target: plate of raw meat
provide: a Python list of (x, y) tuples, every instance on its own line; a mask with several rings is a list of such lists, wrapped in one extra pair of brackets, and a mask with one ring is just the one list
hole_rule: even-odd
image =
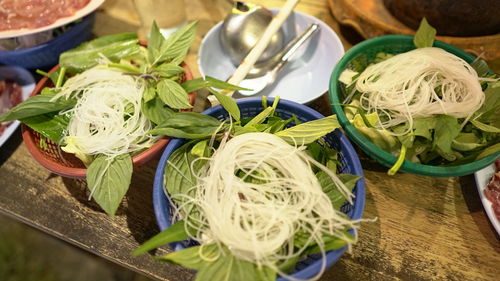
[(500, 157), (496, 162), (489, 166), (475, 173), (475, 177), (476, 183), (482, 203), (489, 218), (493, 226), (496, 230), (499, 236), (500, 234)]
[[(0, 115), (12, 107), (27, 99), (35, 86), (35, 81), (32, 75), (26, 70), (20, 67), (8, 66), (0, 66)], [(0, 148), (8, 138), (9, 138), (19, 125), (19, 120), (7, 123), (0, 123)]]
[(40, 32), (50, 30), (68, 24), (81, 18), (89, 14), (98, 8), (105, 0), (53, 0), (49, 1), (43, 0), (0, 0), (0, 39), (16, 37)]

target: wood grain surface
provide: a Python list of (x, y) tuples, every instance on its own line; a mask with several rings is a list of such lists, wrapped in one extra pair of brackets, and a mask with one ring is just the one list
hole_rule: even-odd
[[(388, 177), (384, 168), (361, 155), (367, 184), (367, 197), (364, 217), (377, 221), (363, 223), (359, 236), (359, 242), (322, 276), (322, 280), (500, 280), (500, 245), (499, 238), (489, 222), (479, 199), (472, 176), (456, 178), (433, 178), (408, 174), (400, 174)], [(131, 187), (116, 217), (111, 218), (104, 214), (94, 202), (87, 200), (88, 194), (85, 183), (60, 177), (52, 174), (33, 160), (22, 143), (19, 130), (0, 150), (0, 211), (5, 214), (100, 256), (159, 280), (192, 280), (193, 272), (177, 266), (167, 265), (153, 260), (150, 254), (132, 258), (131, 251), (144, 241), (158, 232), (154, 217), (151, 199), (153, 177), (158, 158), (134, 173)], [(200, 20), (197, 39), (186, 60), (196, 77), (200, 77), (196, 61), (201, 38), (216, 23), (224, 18), (227, 6), (224, 0), (185, 0), (190, 20)], [(138, 30), (139, 21), (129, 0), (108, 0), (98, 12), (94, 34), (99, 35)], [(313, 15), (330, 25), (340, 35), (347, 50), (361, 38), (348, 29), (341, 28), (331, 15), (327, 1), (313, 0), (302, 0), (296, 10)], [(329, 115), (328, 99), (325, 95), (309, 105)], [(205, 99), (206, 93), (199, 93), (195, 110), (200, 111), (207, 106)], [(269, 7), (280, 7), (285, 1), (254, 1)], [(156, 254), (165, 253), (170, 250), (166, 247), (158, 250)]]

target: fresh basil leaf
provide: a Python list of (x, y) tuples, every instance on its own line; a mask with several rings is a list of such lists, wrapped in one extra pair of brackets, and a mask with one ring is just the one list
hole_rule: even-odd
[(485, 124), (477, 120), (471, 120), (470, 122), (477, 128), (485, 132), (494, 133), (500, 133), (500, 128), (495, 127), (487, 124)]
[(423, 18), (418, 29), (415, 34), (414, 39), (413, 41), (416, 47), (419, 48), (432, 47), (433, 45), (436, 34), (436, 29), (431, 26), (427, 21), (426, 18)]
[(240, 116), (241, 116), (239, 108), (237, 104), (234, 99), (228, 96), (221, 94), (216, 91), (212, 89), (209, 89), (211, 93), (215, 96), (221, 105), (236, 121), (240, 121)]
[(436, 125), (436, 118), (434, 117), (428, 117), (424, 118), (420, 118), (414, 119), (413, 126), (414, 130), (413, 135), (423, 137), (428, 140), (432, 140), (432, 129), (433, 131)]
[(476, 160), (479, 159), (483, 158), (489, 155), (495, 154), (498, 156), (500, 156), (500, 143), (497, 143), (484, 149), (476, 158)]
[(147, 87), (146, 87), (145, 91), (144, 89), (143, 98), (144, 102), (148, 102), (155, 98), (156, 96), (156, 91), (155, 87), (149, 87), (151, 86)]
[(189, 93), (200, 89), (205, 88), (208, 86), (208, 82), (206, 81), (202, 78), (195, 78), (197, 79), (188, 80), (182, 83), (181, 84), (181, 85), (186, 92)]
[(141, 106), (141, 112), (151, 121), (156, 124), (160, 124), (163, 122), (175, 113), (173, 110), (168, 107), (161, 101), (159, 97), (156, 97), (146, 103), (143, 99)]
[[(342, 248), (347, 245), (347, 242), (343, 239), (340, 238), (336, 236), (328, 235), (326, 235), (322, 237), (324, 242), (324, 251), (337, 250)], [(309, 254), (318, 253), (322, 251), (320, 247), (317, 245), (313, 245), (313, 246), (309, 248), (305, 251)], [(355, 237), (350, 234), (349, 232), (345, 231), (344, 231), (343, 235), (344, 235), (346, 239), (352, 243), (356, 241)]]
[(448, 115), (437, 115), (436, 118), (436, 124), (434, 132), (433, 148), (439, 148), (443, 153), (448, 154), (452, 154), (451, 145), (453, 140), (457, 137), (460, 132), (461, 128), (456, 118)]
[(278, 266), (278, 267), (281, 272), (290, 273), (294, 270), (296, 265), (300, 260), (301, 257), (299, 256), (295, 256), (286, 260)]
[[(412, 133), (408, 133), (406, 134), (397, 136), (397, 138), (400, 142), (403, 145), (408, 148), (411, 148), (415, 139), (415, 135)], [(402, 133), (406, 131), (408, 126), (407, 123), (406, 123), (393, 127), (393, 129), (392, 129), (394, 133)]]
[[(51, 73), (48, 73), (43, 71), (39, 69), (36, 70), (36, 74), (37, 73), (46, 77), (50, 79), (51, 80), (53, 85), (56, 85), (62, 68), (58, 68), (57, 70)], [(41, 90), (43, 91), (44, 89), (48, 89), (46, 88), (45, 88)]]
[(208, 140), (203, 140), (196, 143), (191, 150), (191, 154), (192, 154), (198, 157), (205, 157), (208, 146)]
[[(334, 182), (332, 180), (329, 175), (323, 171), (319, 171), (316, 175), (324, 193), (328, 196), (334, 208), (335, 209), (339, 210), (342, 205), (346, 202), (346, 199)], [(348, 189), (352, 190), (356, 184), (360, 177), (360, 176), (348, 174), (338, 174), (338, 176)]]
[[(218, 260), (217, 257), (219, 254), (219, 247), (215, 244), (206, 244), (208, 245), (190, 247), (182, 250), (173, 252), (163, 256), (156, 258), (161, 261), (180, 265), (187, 268), (195, 270), (200, 270), (205, 267), (211, 267), (215, 262), (211, 262), (206, 260)], [(201, 250), (204, 258), (201, 259), (200, 252)], [(212, 279), (204, 279), (207, 280), (214, 280)]]
[(340, 125), (335, 114), (324, 118), (303, 123), (276, 133), (275, 135), (279, 136), (289, 143), (295, 145), (295, 144), (302, 145), (310, 143), (340, 127)]
[(185, 240), (189, 238), (189, 236), (185, 228), (185, 224), (183, 220), (182, 220), (175, 223), (168, 228), (154, 236), (144, 243), (139, 247), (132, 252), (132, 256), (137, 256), (145, 253), (149, 251), (170, 243)]
[(206, 138), (212, 136), (219, 129), (221, 129), (221, 122), (215, 118), (211, 116), (199, 113), (191, 112), (180, 112), (174, 114), (167, 119), (150, 132), (152, 134), (160, 134), (172, 137), (194, 139)]
[(170, 63), (164, 63), (154, 68), (154, 70), (159, 73), (160, 76), (165, 77), (171, 77), (179, 74), (184, 72), (185, 71), (184, 68), (181, 67), (177, 65)]
[(54, 95), (58, 93), (59, 93), (60, 89), (52, 88), (50, 88), (46, 87), (41, 90), (41, 95), (51, 94)]
[(206, 81), (208, 85), (206, 86), (211, 87), (218, 89), (233, 90), (233, 91), (240, 90), (252, 90), (250, 89), (241, 87), (237, 85), (231, 84), (221, 80), (214, 78), (210, 76), (205, 76), (205, 81)]
[(98, 156), (90, 165), (87, 170), (87, 180), (88, 186), (92, 193), (94, 199), (105, 212), (111, 216), (114, 216), (119, 206), (129, 187), (131, 180), (133, 170), (132, 163), (132, 157), (127, 153), (112, 158), (104, 155)]
[(498, 118), (500, 115), (500, 81), (495, 82), (490, 82), (487, 87), (484, 91), (485, 96), (485, 100), (481, 108), (477, 112), (476, 110), (475, 116), (478, 116), (478, 120), (487, 123), (491, 123), (492, 118)]
[(157, 84), (156, 91), (161, 100), (169, 107), (175, 109), (183, 109), (192, 108), (192, 106), (189, 102), (189, 97), (186, 91), (176, 82), (168, 79), (164, 79)]
[(452, 148), (455, 150), (462, 151), (470, 151), (483, 146), (486, 145), (480, 141), (482, 140), (473, 133), (461, 133), (453, 140), (452, 144)]
[(103, 56), (113, 62), (119, 62), (120, 59), (131, 56), (140, 52), (140, 47), (135, 33), (124, 33), (120, 34), (104, 36), (82, 44), (76, 48), (61, 54), (59, 63), (61, 67), (66, 67), (70, 73), (78, 73), (97, 65), (98, 65)]
[(65, 115), (60, 115), (57, 113), (48, 113), (46, 114), (38, 115), (25, 118), (20, 120), (23, 123), (43, 136), (49, 139), (55, 143), (60, 144), (62, 139), (65, 135), (65, 132), (69, 123), (69, 117)]
[(153, 63), (160, 55), (160, 51), (161, 47), (164, 42), (165, 38), (164, 37), (160, 32), (158, 27), (156, 23), (157, 22), (153, 20), (149, 36), (148, 44), (147, 48), (148, 54), (149, 63), (150, 61), (152, 65)]
[[(149, 52), (149, 56), (152, 66), (162, 63), (166, 61), (177, 65), (181, 63), (184, 59), (190, 46), (195, 38), (197, 22), (191, 22), (178, 30), (167, 38), (163, 40), (157, 40), (161, 44), (160, 48), (157, 48), (158, 43), (155, 44), (151, 50), (155, 52)], [(153, 37), (153, 29), (151, 35)]]
[(251, 90), (246, 88), (240, 87), (236, 85), (230, 84), (212, 77), (206, 75), (205, 79), (201, 78), (198, 78), (186, 81), (181, 84), (182, 87), (189, 93), (200, 89), (212, 87), (212, 88), (230, 90)]
[(34, 116), (52, 112), (59, 111), (72, 107), (76, 104), (76, 101), (72, 99), (67, 100), (60, 98), (56, 100), (52, 101), (50, 100), (56, 95), (52, 94), (45, 94), (43, 95), (36, 95), (17, 105), (10, 110), (1, 115), (0, 116), (0, 123), (14, 120), (18, 120)]
[(214, 281), (239, 281), (244, 280), (267, 281), (274, 281), (276, 278), (276, 273), (272, 270), (265, 266), (259, 267), (249, 262), (238, 259), (229, 253), (222, 253), (216, 261), (210, 264), (204, 264), (200, 270), (198, 270), (195, 281), (209, 280)]
[(254, 126), (263, 122), (273, 113), (274, 109), (271, 107), (267, 107), (263, 110), (244, 125), (244, 128), (246, 128)]
[(488, 74), (490, 70), (488, 64), (482, 59), (477, 58), (476, 60), (475, 60), (470, 64), (474, 69), (477, 73), (479, 77), (483, 77), (487, 75)]

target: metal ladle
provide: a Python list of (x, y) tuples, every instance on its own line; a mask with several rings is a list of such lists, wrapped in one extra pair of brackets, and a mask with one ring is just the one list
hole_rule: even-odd
[(251, 69), (244, 80), (239, 83), (239, 86), (253, 90), (250, 91), (238, 91), (240, 95), (249, 96), (254, 95), (260, 92), (275, 81), (280, 71), (302, 45), (316, 33), (320, 28), (318, 24), (311, 24), (300, 36), (288, 43), (286, 47), (272, 58), (265, 62), (257, 64)]
[[(254, 4), (237, 1), (233, 3), (233, 8), (223, 22), (220, 33), (220, 41), (223, 48), (228, 54), (231, 61), (234, 65), (238, 66), (255, 45), (264, 31), (272, 20), (273, 16), (272, 11)], [(283, 48), (284, 44), (284, 36), (281, 30), (274, 34), (266, 48), (260, 57), (257, 61), (261, 62), (269, 60)]]

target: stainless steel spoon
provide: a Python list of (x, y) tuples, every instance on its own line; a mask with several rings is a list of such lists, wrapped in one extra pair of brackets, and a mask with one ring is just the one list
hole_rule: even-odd
[(288, 43), (284, 50), (277, 54), (275, 57), (268, 61), (258, 64), (256, 64), (246, 77), (239, 85), (244, 88), (253, 89), (250, 91), (239, 91), (238, 93), (244, 96), (249, 96), (254, 95), (260, 92), (275, 81), (280, 71), (293, 56), (301, 46), (317, 32), (320, 28), (318, 24), (311, 24), (300, 36)]

